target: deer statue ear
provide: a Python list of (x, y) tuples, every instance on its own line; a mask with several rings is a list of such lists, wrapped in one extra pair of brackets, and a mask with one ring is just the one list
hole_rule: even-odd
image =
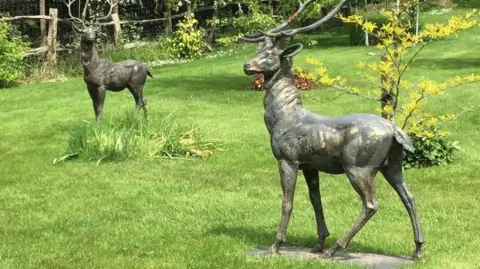
[(298, 43), (289, 47), (282, 52), (281, 57), (285, 58), (289, 58), (294, 56), (299, 53), (302, 49), (304, 44)]
[(72, 23), (72, 26), (75, 32), (78, 33), (83, 33), (84, 31), (84, 26), (82, 25), (77, 25), (74, 23)]
[(97, 32), (101, 29), (101, 25), (97, 25), (93, 26), (94, 31)]

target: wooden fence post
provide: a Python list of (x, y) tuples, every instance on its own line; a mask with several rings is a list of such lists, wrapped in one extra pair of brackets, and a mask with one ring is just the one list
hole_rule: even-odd
[[(40, 30), (41, 42), (41, 46), (46, 46), (47, 44), (47, 35), (46, 20), (44, 19), (40, 19)], [(40, 9), (40, 13), (39, 15), (45, 16), (45, 0), (39, 0)]]
[(172, 16), (171, 12), (172, 8), (171, 7), (171, 3), (168, 2), (170, 1), (166, 1), (165, 6), (166, 11), (164, 12), (165, 22), (165, 28), (166, 36), (171, 36), (173, 31), (172, 26), (172, 20), (171, 16)]
[(120, 44), (121, 34), (121, 27), (119, 15), (119, 0), (116, 0), (116, 4), (117, 4), (114, 8), (111, 16), (114, 23), (114, 42), (115, 46), (118, 46)]
[(118, 13), (114, 13), (111, 15), (114, 23), (114, 42), (115, 46), (118, 46), (120, 44), (121, 34), (121, 26), (119, 17)]
[(51, 18), (49, 21), (49, 26), (48, 30), (47, 43), (48, 48), (47, 55), (47, 64), (49, 68), (56, 68), (57, 64), (57, 55), (56, 51), (57, 43), (57, 34), (58, 14), (58, 10), (53, 8), (49, 8), (49, 14)]

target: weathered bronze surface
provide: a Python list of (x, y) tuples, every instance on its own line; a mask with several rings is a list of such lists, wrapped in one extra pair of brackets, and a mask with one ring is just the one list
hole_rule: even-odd
[(108, 1), (110, 4), (110, 12), (105, 16), (101, 18), (96, 18), (92, 21), (86, 21), (85, 18), (80, 19), (71, 15), (70, 5), (77, 0), (71, 0), (65, 3), (68, 7), (70, 18), (73, 27), (77, 32), (81, 33), (81, 61), (84, 72), (84, 80), (93, 103), (93, 107), (95, 112), (96, 120), (100, 121), (103, 114), (103, 108), (107, 90), (117, 92), (122, 91), (127, 87), (135, 99), (137, 113), (143, 107), (145, 117), (148, 117), (147, 101), (143, 94), (143, 89), (145, 85), (147, 76), (153, 77), (145, 64), (135, 60), (129, 60), (117, 62), (111, 62), (105, 59), (100, 59), (97, 54), (95, 47), (96, 32), (100, 29), (100, 25), (96, 22), (106, 19), (110, 16), (115, 5), (112, 0)]
[[(339, 248), (345, 248), (354, 236), (377, 211), (377, 202), (375, 198), (374, 177), (380, 171), (402, 200), (410, 217), (413, 228), (415, 247), (413, 258), (422, 257), (424, 238), (413, 197), (408, 190), (402, 171), (402, 161), (404, 150), (413, 151), (414, 149), (411, 138), (400, 128), (391, 122), (373, 114), (356, 114), (334, 117), (319, 115), (303, 107), (301, 97), (296, 87), (292, 67), (292, 57), (299, 53), (303, 46), (299, 43), (282, 50), (285, 38), (293, 34), (313, 29), (309, 27), (279, 32), (283, 26), (260, 34), (247, 36), (244, 40), (251, 42), (260, 42), (258, 53), (244, 64), (243, 68), (246, 75), (263, 74), (265, 79), (264, 120), (269, 133), (273, 155), (277, 159), (283, 192), (282, 215), (276, 241), (268, 252), (278, 254), (281, 244), (285, 242), (287, 228), (293, 207), (293, 202), (298, 170), (302, 170), (308, 186), (311, 203), (314, 209), (317, 226), (318, 242), (313, 250), (323, 257), (331, 257)], [(319, 171), (331, 174), (345, 174), (363, 202), (362, 212), (351, 228), (328, 249), (324, 250), (324, 243), (329, 234), (324, 218), (319, 187)], [(325, 22), (333, 16), (348, 0), (343, 0), (336, 8), (319, 21)], [(306, 6), (313, 0), (300, 6)], [(321, 25), (316, 21), (315, 27)]]

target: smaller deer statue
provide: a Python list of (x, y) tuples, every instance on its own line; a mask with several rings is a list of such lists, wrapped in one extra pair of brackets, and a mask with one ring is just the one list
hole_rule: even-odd
[[(375, 198), (375, 177), (379, 171), (400, 197), (409, 215), (413, 229), (415, 248), (413, 258), (422, 257), (424, 238), (415, 203), (404, 179), (402, 168), (403, 150), (414, 151), (411, 138), (400, 128), (390, 121), (372, 114), (354, 114), (334, 117), (317, 114), (303, 107), (301, 97), (296, 87), (292, 67), (292, 58), (302, 50), (302, 44), (296, 44), (284, 49), (285, 38), (314, 29), (332, 18), (348, 0), (343, 0), (325, 16), (313, 24), (297, 29), (283, 30), (306, 6), (315, 0), (310, 0), (301, 4), (299, 10), (281, 25), (271, 30), (244, 37), (245, 42), (259, 43), (259, 49), (256, 55), (244, 64), (243, 69), (246, 75), (263, 74), (265, 79), (264, 120), (269, 133), (272, 152), (278, 163), (281, 184), (283, 192), (282, 215), (275, 243), (270, 248), (269, 253), (278, 254), (280, 247), (286, 240), (287, 228), (293, 208), (293, 202), (298, 170), (302, 170), (309, 190), (309, 196), (316, 218), (318, 241), (312, 251), (319, 253), (319, 257), (325, 258), (332, 257), (336, 251), (347, 246), (351, 240), (377, 211), (377, 202)], [(330, 235), (326, 225), (321, 201), (319, 172), (334, 174), (345, 174), (360, 197), (363, 205), (362, 212), (350, 229), (329, 248), (324, 250), (325, 239)]]
[(99, 123), (103, 115), (103, 108), (107, 90), (116, 92), (123, 91), (126, 87), (131, 92), (135, 100), (137, 113), (143, 107), (145, 119), (148, 117), (147, 101), (143, 94), (143, 90), (148, 76), (152, 77), (149, 69), (145, 64), (135, 60), (129, 60), (117, 62), (111, 62), (105, 59), (100, 59), (95, 48), (95, 44), (96, 34), (100, 28), (99, 21), (106, 20), (111, 16), (113, 8), (117, 4), (116, 0), (106, 0), (110, 5), (110, 10), (106, 16), (89, 21), (85, 20), (88, 1), (85, 3), (85, 7), (83, 11), (82, 18), (72, 16), (71, 5), (77, 0), (70, 0), (63, 2), (67, 5), (70, 18), (74, 30), (81, 34), (81, 61), (84, 72), (84, 80), (93, 103), (96, 119)]

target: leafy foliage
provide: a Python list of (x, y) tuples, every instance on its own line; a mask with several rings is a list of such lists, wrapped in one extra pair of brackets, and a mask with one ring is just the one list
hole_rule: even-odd
[[(463, 84), (480, 81), (480, 75), (472, 74), (464, 77), (456, 76), (443, 82), (436, 82), (426, 78), (413, 85), (403, 78), (416, 56), (429, 44), (444, 37), (450, 36), (462, 30), (474, 27), (477, 23), (474, 16), (477, 10), (469, 11), (465, 16), (459, 17), (454, 16), (445, 24), (427, 24), (417, 36), (409, 30), (412, 26), (411, 21), (405, 11), (408, 7), (416, 4), (418, 0), (402, 1), (402, 8), (391, 10), (382, 9), (381, 13), (388, 19), (381, 26), (371, 21), (365, 21), (362, 17), (355, 15), (346, 18), (340, 16), (344, 22), (357, 24), (366, 32), (376, 37), (379, 41), (377, 46), (383, 58), (378, 62), (362, 62), (356, 63), (361, 75), (381, 90), (365, 90), (358, 87), (348, 85), (346, 79), (340, 76), (332, 77), (327, 74), (327, 70), (320, 61), (308, 58), (307, 62), (316, 67), (315, 80), (322, 85), (332, 87), (342, 92), (359, 96), (368, 99), (380, 101), (381, 105), (378, 111), (385, 118), (399, 123), (415, 139), (418, 150), (406, 159), (406, 165), (413, 167), (436, 165), (450, 162), (453, 158), (452, 155), (457, 145), (446, 141), (447, 135), (440, 132), (436, 126), (437, 123), (456, 119), (455, 114), (439, 115), (429, 115), (424, 109), (429, 96), (445, 96), (448, 90), (455, 88)], [(476, 109), (465, 106), (465, 110), (459, 113)], [(376, 76), (371, 75), (372, 71)]]
[(13, 30), (8, 23), (0, 21), (0, 88), (5, 87), (11, 86), (13, 84), (18, 83), (21, 77), (21, 71), (23, 68), (22, 59), (22, 55), (27, 46), (21, 39), (20, 37), (15, 34)]
[(426, 134), (418, 135), (420, 134), (410, 133), (411, 138), (412, 137), (415, 150), (414, 152), (406, 152), (404, 159), (404, 168), (419, 168), (431, 166), (444, 165), (453, 162), (455, 156), (454, 155), (455, 151), (459, 151), (460, 149), (458, 141), (449, 141), (445, 135), (435, 126), (431, 126), (425, 130)]
[(247, 33), (256, 32), (275, 26), (277, 21), (260, 6), (257, 1), (250, 0), (246, 2), (250, 12), (246, 15), (242, 15), (232, 19), (231, 23), (234, 28), (241, 33)]
[(455, 0), (453, 1), (457, 6), (461, 7), (472, 8), (480, 8), (480, 0)]
[[(319, 0), (321, 1), (316, 1), (308, 8), (298, 16), (293, 23), (296, 24), (303, 24), (307, 22), (312, 19), (315, 20), (323, 16), (322, 12), (322, 8), (327, 9), (337, 4), (339, 2), (335, 0)], [(285, 0), (283, 1), (279, 1), (279, 10), (282, 17), (286, 17), (290, 16), (298, 9), (299, 1), (295, 0)], [(301, 1), (304, 2), (306, 1)]]
[[(298, 90), (311, 90), (312, 88), (313, 82), (314, 84), (315, 75), (313, 74), (309, 71), (301, 68), (302, 67), (297, 66), (293, 68), (295, 83), (295, 84)], [(252, 79), (251, 85), (250, 85), (248, 89), (250, 90), (261, 91), (265, 90), (264, 86), (264, 78), (263, 74), (255, 74)]]
[(297, 66), (293, 68), (293, 69), (295, 80), (295, 82), (297, 89), (302, 90), (310, 90), (312, 89), (312, 85), (314, 81), (315, 77), (315, 75), (313, 74), (308, 70), (302, 68), (298, 66)]
[(207, 23), (210, 27), (215, 26), (217, 35), (216, 42), (221, 46), (229, 46), (236, 42), (240, 36), (242, 36), (247, 33), (253, 33), (273, 27), (276, 25), (277, 21), (274, 17), (272, 17), (268, 8), (262, 5), (260, 5), (258, 1), (248, 0), (244, 2), (249, 11), (248, 14), (243, 13), (241, 8), (234, 16), (230, 16), (219, 19), (220, 18), (213, 18), (207, 21)]
[(206, 158), (214, 154), (219, 148), (219, 142), (208, 138), (196, 127), (169, 116), (162, 119), (151, 118), (147, 121), (142, 120), (135, 117), (129, 113), (126, 117), (118, 118), (111, 121), (104, 120), (101, 125), (88, 122), (71, 130), (71, 134), (66, 152), (68, 156), (78, 156), (83, 159), (92, 160), (99, 162), (103, 160), (108, 161), (119, 161), (136, 158), (143, 158), (164, 157), (173, 158), (177, 157), (186, 158)]
[(193, 14), (191, 14), (180, 22), (178, 24), (178, 29), (174, 33), (172, 39), (169, 39), (169, 50), (174, 57), (185, 58), (197, 58), (201, 56), (205, 46), (205, 33), (202, 28), (197, 28), (198, 21), (195, 19)]

